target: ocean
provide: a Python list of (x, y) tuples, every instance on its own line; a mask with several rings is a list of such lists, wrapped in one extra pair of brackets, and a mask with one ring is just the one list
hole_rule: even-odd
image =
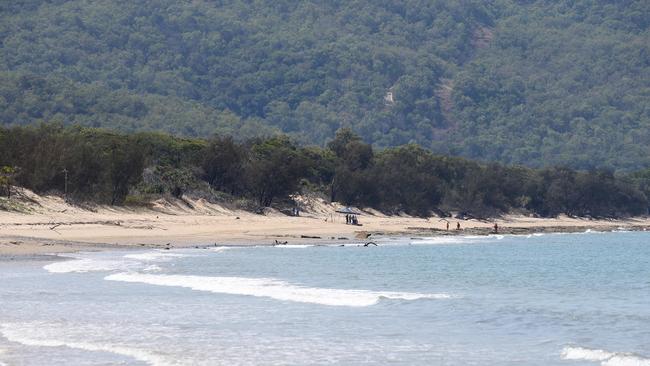
[(493, 365), (561, 365), (650, 366), (650, 232), (589, 233), (576, 234), (552, 234), (521, 236), (390, 238), (377, 240), (379, 247), (345, 246), (216, 247), (197, 249), (80, 253), (69, 255), (66, 261), (0, 261), (0, 365)]

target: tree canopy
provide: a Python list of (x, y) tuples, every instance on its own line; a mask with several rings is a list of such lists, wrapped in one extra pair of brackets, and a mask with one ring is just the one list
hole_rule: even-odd
[(404, 212), (420, 216), (456, 211), (484, 217), (510, 212), (519, 212), (544, 216), (564, 214), (575, 216), (614, 217), (648, 214), (650, 175), (647, 170), (628, 175), (604, 170), (578, 171), (564, 167), (536, 169), (492, 163), (484, 164), (464, 159), (437, 155), (414, 144), (379, 150), (364, 142), (350, 130), (339, 130), (325, 148), (301, 146), (287, 135), (236, 141), (228, 137), (215, 136), (209, 139), (191, 139), (150, 132), (125, 134), (99, 129), (46, 124), (36, 127), (0, 128), (0, 193), (9, 194), (13, 184), (42, 193), (67, 194), (67, 199), (117, 205), (147, 202), (167, 195), (182, 199), (187, 194), (214, 200), (235, 199), (249, 202), (248, 209), (291, 203), (294, 194), (316, 194), (344, 204), (375, 208), (388, 213)]
[(363, 0), (332, 1), (244, 0), (178, 2), (170, 0), (115, 1), (81, 0), (19, 0), (0, 3), (0, 125), (23, 125), (48, 122), (110, 128), (125, 131), (165, 131), (181, 136), (206, 138), (217, 133), (242, 139), (286, 133), (298, 142), (324, 146), (340, 127), (350, 127), (365, 141), (381, 148), (414, 143), (434, 152), (536, 167), (558, 164), (585, 169), (598, 167), (619, 170), (646, 168), (650, 162), (650, 6), (646, 0), (605, 1), (421, 0), (378, 2)]

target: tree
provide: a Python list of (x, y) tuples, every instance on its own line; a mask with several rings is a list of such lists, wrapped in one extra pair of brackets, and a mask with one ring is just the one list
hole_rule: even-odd
[(195, 178), (193, 172), (188, 168), (176, 168), (169, 166), (157, 166), (155, 171), (162, 183), (165, 191), (169, 192), (175, 198), (181, 199), (186, 191), (190, 188), (195, 185)]
[(248, 158), (246, 149), (242, 145), (235, 142), (232, 137), (214, 137), (209, 143), (205, 150), (202, 166), (205, 180), (216, 190), (228, 192), (232, 194), (243, 192), (244, 187), (244, 182), (242, 174), (245, 165)]
[(256, 199), (259, 205), (265, 207), (270, 206), (274, 199), (281, 196), (285, 196), (297, 192), (299, 180), (305, 176), (307, 160), (293, 143), (287, 137), (277, 137), (255, 143), (251, 150), (251, 158), (246, 169), (246, 174), (248, 190)]
[(110, 169), (109, 177), (111, 185), (111, 205), (123, 202), (129, 191), (129, 187), (136, 183), (141, 178), (144, 167), (144, 158), (140, 146), (127, 140), (126, 143), (116, 144), (110, 147)]
[(2, 166), (0, 169), (0, 186), (4, 188), (8, 199), (12, 198), (11, 197), (11, 185), (13, 184), (14, 178), (18, 170), (14, 167), (6, 166)]
[(374, 155), (371, 145), (363, 143), (360, 137), (347, 128), (337, 131), (335, 138), (328, 143), (328, 148), (333, 152), (336, 157), (336, 166), (330, 187), (330, 197), (331, 201), (337, 201), (339, 192), (345, 196), (344, 200), (349, 204), (360, 201), (363, 194), (359, 189), (364, 189), (365, 182), (367, 181), (366, 170), (371, 166)]
[(407, 145), (402, 147), (390, 149), (383, 152), (378, 156), (372, 172), (372, 180), (377, 187), (381, 207), (389, 211), (402, 211), (426, 217), (440, 202), (442, 198), (442, 182), (435, 176), (434, 165), (434, 159), (431, 153), (416, 145)]

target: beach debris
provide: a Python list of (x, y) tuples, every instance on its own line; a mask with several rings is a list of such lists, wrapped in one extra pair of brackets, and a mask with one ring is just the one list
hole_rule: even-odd
[(301, 235), (300, 238), (313, 239), (321, 239), (321, 237), (319, 236), (313, 236), (305, 235)]
[(371, 245), (378, 246), (376, 243), (371, 241), (372, 242), (368, 242), (363, 245), (365, 247), (367, 247)]
[(278, 241), (276, 238), (275, 243), (275, 245), (287, 245), (288, 243), (288, 241)]
[(369, 238), (372, 234), (365, 231), (358, 231), (355, 236), (359, 239), (365, 239)]

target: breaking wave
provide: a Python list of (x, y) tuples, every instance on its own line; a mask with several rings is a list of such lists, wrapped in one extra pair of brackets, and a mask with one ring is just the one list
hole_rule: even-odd
[(275, 279), (261, 278), (221, 277), (212, 277), (185, 275), (160, 275), (133, 273), (117, 273), (105, 277), (106, 280), (136, 283), (141, 283), (160, 286), (182, 287), (200, 291), (228, 294), (271, 298), (276, 300), (336, 306), (363, 307), (377, 304), (382, 298), (389, 299), (413, 300), (422, 299), (447, 299), (453, 296), (446, 294), (426, 294), (416, 293), (320, 288), (302, 286)]
[[(11, 342), (19, 343), (26, 346), (45, 347), (64, 347), (94, 352), (105, 352), (128, 357), (148, 364), (154, 366), (167, 366), (180, 365), (179, 363), (169, 360), (164, 357), (145, 350), (118, 345), (93, 343), (82, 341), (68, 341), (65, 336), (59, 337), (52, 337), (51, 332), (43, 332), (43, 328), (47, 324), (38, 323), (34, 324), (30, 323), (6, 323), (0, 325), (0, 334)], [(60, 330), (60, 326), (55, 327)], [(59, 332), (64, 334), (63, 330)]]
[(636, 355), (627, 353), (610, 352), (599, 349), (591, 349), (580, 347), (565, 347), (561, 354), (562, 359), (569, 360), (578, 360), (598, 362), (603, 366), (650, 366), (650, 359)]
[(132, 269), (137, 263), (115, 259), (102, 259), (80, 258), (71, 257), (76, 259), (66, 261), (56, 262), (46, 265), (42, 268), (52, 273), (64, 273), (79, 272), (77, 273), (100, 271), (127, 270)]
[(220, 246), (218, 247), (213, 247), (207, 248), (211, 251), (216, 252), (220, 252), (225, 251), (233, 248), (231, 247), (224, 246)]
[(156, 262), (165, 261), (169, 261), (173, 259), (178, 258), (188, 257), (190, 255), (176, 253), (162, 252), (158, 251), (149, 252), (125, 255), (124, 258), (137, 260), (142, 261), (150, 262), (152, 261)]
[(81, 254), (64, 256), (70, 260), (51, 263), (42, 267), (49, 272), (54, 273), (74, 273), (120, 271), (142, 269), (146, 271), (159, 271), (160, 267), (152, 263), (168, 262), (178, 258), (189, 257), (190, 255), (186, 254), (165, 252), (161, 251), (151, 251), (149, 252), (128, 254), (121, 257), (112, 257), (104, 258), (96, 254), (91, 256)]

